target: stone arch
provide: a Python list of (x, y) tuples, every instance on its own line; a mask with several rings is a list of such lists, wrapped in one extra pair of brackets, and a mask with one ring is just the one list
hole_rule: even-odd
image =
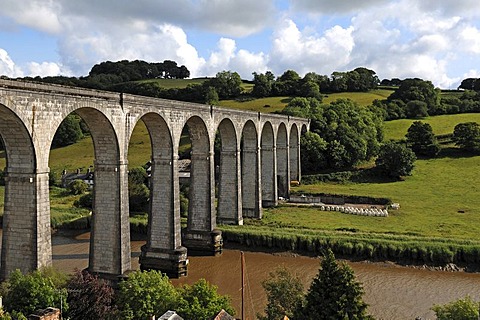
[(17, 114), (5, 105), (0, 104), (0, 134), (6, 155), (5, 186), (2, 245), (0, 278), (6, 279), (10, 273), (17, 269), (25, 273), (51, 264), (51, 257), (50, 210), (48, 184), (48, 168), (37, 168), (36, 153), (35, 147), (29, 131)]
[(278, 127), (276, 143), (277, 174), (278, 195), (286, 199), (289, 197), (290, 176), (289, 167), (289, 144), (286, 125), (282, 122)]
[(241, 159), (241, 182), (242, 204), (242, 213), (243, 217), (258, 218), (262, 217), (261, 197), (260, 188), (260, 160), (259, 145), (257, 129), (253, 121), (249, 120), (245, 124), (242, 131), (241, 150), (242, 148)]
[(300, 181), (300, 143), (298, 129), (297, 125), (293, 124), (290, 131), (289, 144), (289, 148), (290, 170), (290, 179), (296, 181)]
[(140, 264), (142, 270), (154, 269), (160, 270), (170, 276), (176, 277), (187, 274), (187, 250), (181, 244), (181, 233), (180, 212), (178, 199), (179, 193), (179, 188), (177, 166), (177, 157), (173, 151), (173, 141), (170, 129), (163, 117), (155, 113), (147, 113), (141, 119), (144, 123), (149, 133), (152, 151), (149, 183), (150, 187), (150, 197), (147, 238), (146, 244), (141, 249)]
[(198, 251), (204, 251), (217, 250), (217, 245), (220, 240), (214, 230), (216, 226), (216, 220), (214, 208), (215, 193), (213, 148), (210, 142), (212, 140), (204, 120), (198, 116), (192, 116), (187, 120), (185, 124), (188, 128), (192, 145), (191, 154), (189, 203), (187, 223), (187, 228), (182, 231), (183, 239), (183, 243), (189, 250)]
[(218, 129), (221, 139), (220, 162), (219, 166), (218, 201), (218, 209), (217, 216), (218, 222), (226, 224), (243, 224), (241, 205), (241, 190), (240, 167), (240, 157), (237, 134), (233, 123), (230, 119), (226, 118), (219, 123)]
[(94, 200), (91, 227), (89, 264), (89, 271), (102, 274), (120, 275), (131, 269), (130, 244), (130, 231), (128, 201), (128, 180), (127, 161), (121, 158), (118, 136), (114, 126), (104, 113), (97, 109), (89, 107), (81, 107), (73, 111), (83, 119), (89, 128), (93, 142), (95, 159), (94, 164)]
[(276, 149), (274, 131), (271, 123), (267, 121), (262, 128), (261, 139), (261, 172), (262, 206), (265, 207), (269, 207), (277, 205), (278, 201), (277, 196), (277, 184), (276, 161)]

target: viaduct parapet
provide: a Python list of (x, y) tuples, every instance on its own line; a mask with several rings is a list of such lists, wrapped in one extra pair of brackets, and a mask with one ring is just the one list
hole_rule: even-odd
[[(143, 269), (158, 269), (174, 276), (186, 274), (187, 250), (199, 250), (213, 253), (221, 251), (221, 233), (216, 228), (217, 223), (242, 225), (244, 217), (262, 218), (262, 207), (275, 206), (279, 197), (289, 197), (290, 180), (300, 180), (300, 134), (310, 128), (308, 119), (235, 110), (205, 105), (85, 89), (8, 80), (0, 80), (0, 134), (6, 151), (5, 198), (0, 274), (3, 279), (16, 269), (26, 273), (52, 263), (49, 188), (49, 156), (53, 137), (63, 119), (73, 111), (81, 117), (89, 126), (94, 146), (94, 174), (95, 180), (89, 261), (89, 271), (110, 276), (122, 275), (131, 268), (130, 235), (128, 199), (128, 146), (135, 125), (140, 121), (144, 122), (151, 138), (151, 192), (147, 242), (142, 248), (140, 263)], [(179, 183), (177, 164), (181, 133), (187, 125), (192, 144), (191, 155), (191, 176), (187, 227), (182, 231), (180, 222)], [(218, 180), (218, 200), (215, 201), (214, 139), (217, 132), (222, 136)]]

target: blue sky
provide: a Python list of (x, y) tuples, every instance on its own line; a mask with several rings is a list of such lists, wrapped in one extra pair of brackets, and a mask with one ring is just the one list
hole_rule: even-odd
[(0, 74), (11, 77), (56, 75), (77, 76), (87, 75), (93, 65), (106, 60), (139, 59), (152, 62), (170, 59), (187, 66), (193, 76), (212, 76), (223, 70), (237, 71), (244, 79), (252, 79), (252, 72), (272, 71), (277, 77), (289, 68), (303, 75), (308, 72), (330, 75), (333, 71), (347, 71), (361, 66), (373, 69), (381, 79), (417, 77), (432, 81), (436, 86), (443, 88), (455, 88), (463, 78), (480, 76), (480, 0), (395, 0), (391, 1), (383, 0), (241, 0), (136, 0), (3, 0), (0, 12)]

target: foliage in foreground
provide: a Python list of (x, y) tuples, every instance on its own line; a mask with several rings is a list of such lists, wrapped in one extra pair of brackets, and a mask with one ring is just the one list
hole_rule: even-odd
[(438, 320), (477, 320), (480, 315), (479, 313), (480, 303), (473, 301), (471, 297), (467, 296), (465, 298), (461, 299), (448, 303), (444, 305), (435, 305), (431, 308), (435, 313)]
[(170, 282), (167, 276), (155, 271), (141, 272), (143, 271), (137, 271), (130, 274), (128, 279), (119, 284), (119, 292), (117, 298), (117, 304), (120, 309), (122, 319), (146, 319), (154, 315), (161, 315), (169, 310), (176, 310), (179, 315), (185, 319), (207, 320), (211, 318), (223, 309), (232, 314), (235, 312), (231, 305), (228, 297), (219, 295), (216, 287), (209, 284), (203, 279), (191, 286), (186, 285), (176, 289)]
[(319, 320), (324, 319), (373, 319), (366, 312), (367, 304), (363, 302), (362, 297), (364, 293), (362, 286), (356, 280), (353, 270), (347, 264), (338, 264), (332, 251), (328, 250), (324, 255), (319, 272), (313, 280), (306, 296), (304, 304), (298, 308), (293, 319)]
[(67, 317), (72, 320), (86, 320), (109, 319), (114, 319), (116, 314), (116, 308), (113, 302), (114, 298), (114, 290), (104, 281), (86, 271), (76, 270), (69, 282), (67, 287), (68, 293), (67, 301), (69, 306)]
[(36, 310), (50, 307), (54, 307), (68, 311), (68, 305), (66, 300), (67, 296), (67, 290), (65, 289), (66, 279), (48, 268), (42, 271), (35, 271), (29, 274), (24, 275), (18, 270), (11, 273), (8, 280), (2, 284), (2, 293), (5, 310), (20, 319), (23, 315), (27, 316)]
[(275, 320), (282, 316), (286, 315), (287, 317), (292, 318), (296, 308), (302, 304), (304, 297), (303, 286), (298, 276), (294, 276), (284, 267), (277, 269), (269, 274), (269, 278), (262, 282), (262, 284), (267, 296), (267, 304), (265, 310), (265, 316), (257, 316), (262, 320)]

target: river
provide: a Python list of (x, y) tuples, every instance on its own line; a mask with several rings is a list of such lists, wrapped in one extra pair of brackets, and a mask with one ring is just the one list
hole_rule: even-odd
[[(368, 312), (377, 319), (414, 319), (419, 316), (425, 319), (434, 319), (434, 314), (430, 309), (433, 304), (442, 304), (469, 295), (476, 300), (480, 300), (480, 274), (456, 272), (432, 271), (399, 266), (388, 263), (346, 262), (352, 267), (359, 282), (363, 284), (365, 292), (364, 301), (369, 304)], [(268, 277), (269, 272), (280, 266), (284, 266), (293, 273), (300, 276), (306, 289), (319, 270), (319, 260), (315, 258), (278, 253), (269, 253), (245, 251), (246, 281), (247, 286), (245, 306), (247, 319), (255, 319), (256, 313), (263, 313), (266, 299), (261, 282)], [(241, 313), (241, 259), (239, 250), (227, 249), (221, 256), (211, 257), (189, 256), (188, 276), (171, 281), (176, 285), (186, 283), (191, 284), (202, 278), (217, 286), (219, 293), (229, 295), (239, 318)], [(52, 236), (53, 252), (53, 265), (61, 270), (70, 272), (77, 268), (84, 268), (88, 267), (89, 233), (83, 233), (76, 236), (64, 236), (56, 235)], [(138, 269), (138, 258), (143, 241), (133, 240), (131, 244), (132, 252), (132, 269)]]

